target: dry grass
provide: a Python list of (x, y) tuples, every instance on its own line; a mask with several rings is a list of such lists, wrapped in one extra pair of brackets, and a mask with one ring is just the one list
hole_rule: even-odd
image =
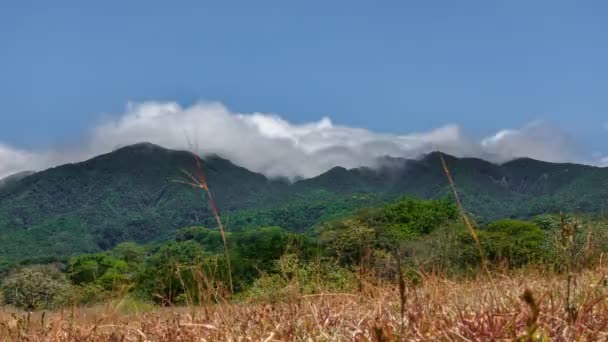
[[(388, 285), (364, 288), (363, 293), (297, 296), (278, 304), (250, 303), (237, 303), (178, 308), (159, 308), (147, 313), (129, 315), (105, 308), (75, 309), (52, 313), (27, 313), (7, 310), (0, 312), (0, 335), (7, 341), (277, 341), (290, 340), (325, 341), (395, 341), (400, 339), (401, 324), (404, 330), (400, 340), (415, 341), (443, 340), (470, 341), (507, 340), (542, 341), (604, 340), (608, 338), (608, 309), (605, 299), (607, 292), (603, 269), (581, 272), (575, 279), (576, 294), (570, 299), (576, 308), (575, 319), (569, 320), (565, 276), (540, 274), (531, 270), (508, 275), (495, 275), (495, 287), (485, 280), (455, 281), (433, 276), (425, 277), (419, 286), (406, 285), (407, 295), (400, 296), (398, 286)], [(401, 322), (401, 300), (405, 296), (404, 315)]]

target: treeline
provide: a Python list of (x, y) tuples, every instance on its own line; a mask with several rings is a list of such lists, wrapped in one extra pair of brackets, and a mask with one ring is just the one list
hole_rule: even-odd
[(493, 269), (538, 266), (559, 272), (568, 267), (580, 267), (591, 264), (608, 248), (603, 237), (607, 234), (606, 221), (599, 219), (585, 219), (556, 215), (540, 215), (528, 221), (508, 219), (496, 221), (480, 227), (467, 227), (454, 203), (448, 199), (424, 200), (405, 198), (382, 207), (361, 210), (348, 218), (327, 222), (308, 233), (289, 232), (279, 227), (263, 227), (227, 233), (227, 245), (231, 268), (223, 251), (225, 246), (218, 230), (204, 227), (190, 227), (179, 230), (171, 241), (144, 246), (129, 242), (121, 243), (106, 252), (74, 256), (65, 262), (17, 267), (8, 273), (2, 281), (3, 303), (31, 309), (46, 309), (68, 304), (89, 305), (127, 296), (159, 305), (180, 305), (223, 300), (228, 298), (277, 300), (286, 295), (330, 291), (350, 291), (363, 286), (364, 278), (373, 281), (392, 281), (398, 269), (407, 275), (408, 281), (415, 281), (420, 273), (433, 272), (459, 277), (476, 274), (483, 262)]

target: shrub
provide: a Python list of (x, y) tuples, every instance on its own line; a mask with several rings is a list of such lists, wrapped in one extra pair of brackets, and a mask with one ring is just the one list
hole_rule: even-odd
[(535, 216), (531, 219), (537, 226), (543, 230), (547, 231), (551, 231), (559, 229), (560, 225), (560, 216), (551, 214), (544, 214)]
[(438, 200), (419, 200), (406, 198), (383, 207), (382, 214), (385, 222), (388, 226), (390, 235), (395, 238), (400, 239), (423, 234), (428, 234), (441, 225), (458, 217), (458, 210), (454, 203), (446, 199)]
[(290, 285), (288, 281), (279, 274), (264, 274), (255, 280), (252, 286), (244, 295), (247, 299), (257, 301), (276, 303), (282, 300), (297, 294), (297, 289)]
[[(504, 263), (510, 267), (520, 267), (532, 263), (541, 263), (549, 260), (552, 247), (550, 239), (551, 233), (540, 228), (534, 222), (519, 220), (506, 219), (493, 222), (484, 227), (477, 230), (483, 253), (489, 263), (496, 265)], [(450, 272), (455, 270), (459, 273), (473, 271), (477, 271), (481, 261), (478, 248), (468, 229), (460, 224), (455, 224), (448, 228), (453, 231), (446, 236), (450, 239), (444, 239), (441, 245), (433, 244), (440, 257), (441, 262)]]
[(196, 291), (198, 287), (198, 282), (202, 268), (203, 250), (198, 242), (191, 240), (180, 242), (172, 242), (162, 245), (160, 249), (150, 257), (146, 261), (138, 280), (138, 287), (141, 293), (145, 298), (158, 300), (165, 304), (174, 304), (179, 301), (180, 296), (188, 292), (193, 296), (199, 295)]
[(345, 263), (358, 263), (363, 257), (364, 253), (371, 248), (375, 248), (377, 244), (376, 231), (367, 225), (356, 219), (345, 219), (328, 223), (321, 227), (319, 238), (320, 243), (325, 247), (327, 252), (331, 255), (339, 258)]
[(140, 246), (133, 242), (124, 242), (115, 246), (109, 253), (112, 256), (125, 262), (129, 264), (129, 266), (136, 265), (144, 261), (145, 255), (145, 251), (144, 247)]
[(187, 227), (177, 231), (175, 239), (178, 242), (182, 242), (190, 240), (194, 240), (201, 244), (205, 252), (219, 253), (223, 251), (223, 243), (219, 229), (214, 229), (202, 227)]
[(101, 286), (93, 283), (74, 287), (75, 298), (75, 303), (79, 305), (89, 305), (106, 301), (110, 297), (110, 293)]
[(354, 290), (357, 286), (357, 276), (353, 271), (345, 267), (341, 267), (334, 262), (327, 260), (319, 262), (304, 262), (295, 254), (286, 254), (275, 262), (275, 273), (264, 274), (256, 279), (245, 295), (247, 299), (269, 302), (277, 302), (295, 296), (303, 294), (312, 294), (324, 292), (332, 293), (341, 292), (348, 292)]
[(483, 245), (488, 257), (491, 261), (500, 261), (504, 259), (508, 260), (511, 266), (521, 266), (531, 262), (536, 262), (540, 261), (546, 257), (548, 252), (547, 237), (544, 231), (533, 222), (509, 219), (504, 219), (489, 224), (486, 229), (480, 231), (480, 237)]
[(69, 297), (69, 283), (63, 274), (56, 268), (52, 266), (46, 266), (34, 265), (17, 270), (8, 276), (5, 280), (2, 287), (5, 303), (29, 310), (38, 310), (54, 308), (66, 302)]
[(152, 311), (155, 309), (154, 304), (131, 296), (130, 295), (125, 297), (118, 300), (114, 304), (117, 310), (121, 313), (130, 315), (135, 314), (139, 314)]
[(359, 264), (372, 250), (393, 251), (405, 242), (433, 233), (437, 229), (450, 224), (458, 218), (458, 211), (453, 202), (446, 200), (420, 200), (405, 198), (380, 208), (366, 209), (360, 211), (352, 217), (345, 219), (326, 223), (319, 228), (319, 241), (330, 255), (339, 257), (343, 263), (350, 263)]
[(85, 254), (71, 258), (69, 262), (68, 272), (70, 279), (74, 284), (79, 285), (97, 284), (101, 286), (106, 290), (111, 291), (121, 285), (128, 283), (128, 274), (129, 268), (127, 262), (103, 253), (96, 254)]

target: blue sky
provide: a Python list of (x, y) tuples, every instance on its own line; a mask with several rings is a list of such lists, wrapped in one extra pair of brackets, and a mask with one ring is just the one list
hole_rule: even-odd
[(186, 107), (198, 101), (220, 101), (235, 112), (273, 112), (293, 123), (307, 123), (329, 116), (335, 124), (366, 128), (376, 132), (398, 133), (427, 131), (450, 123), (459, 124), (473, 137), (483, 137), (505, 128), (519, 128), (537, 119), (548, 121), (572, 137), (586, 151), (608, 152), (605, 124), (608, 119), (608, 2), (596, 1), (281, 1), (3, 1), (0, 6), (0, 91), (1, 108), (0, 143), (27, 149), (76, 141), (101, 121), (124, 112), (127, 101), (175, 101)]

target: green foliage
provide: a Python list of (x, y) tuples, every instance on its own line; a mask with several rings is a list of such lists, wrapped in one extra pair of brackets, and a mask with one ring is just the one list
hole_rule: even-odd
[[(468, 229), (460, 219), (440, 226), (427, 235), (418, 236), (402, 242), (399, 249), (402, 262), (402, 267), (410, 272), (426, 271), (431, 272), (442, 272), (447, 275), (456, 276), (467, 274), (471, 267), (477, 271), (479, 266), (479, 253), (471, 237)], [(381, 254), (376, 257), (379, 261), (377, 267), (380, 271), (387, 266), (381, 257), (389, 260), (396, 257), (394, 251), (386, 251), (384, 256)]]
[(123, 242), (114, 247), (109, 253), (109, 255), (125, 262), (129, 265), (136, 265), (140, 263), (144, 260), (145, 256), (145, 249), (141, 246), (133, 242)]
[(357, 277), (354, 271), (347, 268), (339, 266), (329, 260), (305, 261), (301, 259), (295, 254), (286, 254), (279, 259), (275, 261), (274, 272), (261, 275), (244, 294), (243, 297), (252, 300), (259, 300), (267, 302), (275, 302), (299, 295), (305, 294), (349, 292), (355, 289), (357, 285)]
[(98, 285), (107, 290), (111, 290), (117, 288), (121, 285), (128, 283), (127, 273), (129, 269), (127, 262), (104, 253), (87, 254), (74, 257), (69, 260), (68, 272), (70, 280), (76, 285), (90, 284), (93, 283)]
[(363, 258), (364, 253), (373, 248), (379, 247), (379, 241), (376, 230), (357, 219), (345, 219), (328, 223), (322, 226), (319, 233), (319, 241), (328, 254), (337, 257), (345, 262), (349, 262), (356, 263)]
[(511, 266), (521, 266), (530, 263), (541, 261), (547, 256), (548, 251), (547, 234), (535, 224), (532, 222), (508, 219), (503, 219), (490, 224), (484, 229), (479, 232), (481, 242), (488, 257), (492, 261), (498, 262), (502, 260), (507, 260)]
[(201, 280), (200, 275), (202, 267), (204, 253), (199, 243), (193, 240), (173, 242), (162, 245), (159, 250), (146, 260), (144, 266), (137, 283), (138, 289), (143, 296), (147, 298), (152, 299), (163, 304), (168, 304), (175, 303), (183, 295), (189, 295), (194, 296), (198, 295), (197, 286), (197, 280)]
[[(224, 247), (222, 238), (219, 229), (213, 229), (202, 227), (188, 227), (177, 231), (175, 240), (179, 242), (191, 240), (198, 242), (202, 246), (204, 251), (208, 253), (218, 253), (222, 251)], [(229, 232), (227, 235), (230, 236)]]
[(319, 240), (330, 254), (337, 256), (346, 262), (358, 263), (367, 252), (376, 249), (393, 251), (406, 241), (428, 234), (445, 224), (455, 220), (458, 216), (458, 211), (454, 204), (447, 200), (420, 200), (405, 198), (389, 204), (382, 208), (362, 210), (352, 217), (347, 219), (330, 222), (322, 226), (319, 230)]
[[(227, 238), (232, 266), (234, 286), (237, 290), (245, 288), (262, 272), (270, 271), (275, 261), (291, 249), (299, 251), (307, 256), (313, 253), (310, 240), (304, 235), (289, 232), (279, 227), (260, 227), (227, 234)], [(176, 235), (176, 241), (180, 242), (187, 241), (197, 241), (201, 246), (205, 256), (215, 255), (219, 262), (224, 262), (223, 249), (223, 243), (219, 230), (200, 227), (190, 227), (178, 231)]]
[(559, 229), (560, 223), (560, 219), (559, 215), (553, 214), (543, 214), (532, 217), (531, 221), (544, 231), (554, 231)]
[(251, 287), (242, 297), (243, 297), (249, 300), (259, 300), (261, 301), (275, 303), (285, 299), (297, 293), (293, 288), (288, 287), (288, 283), (280, 274), (274, 273), (265, 274), (256, 279)]
[(275, 260), (279, 259), (280, 257), (291, 249), (294, 251), (299, 250), (306, 250), (309, 246), (309, 241), (304, 235), (291, 233), (279, 227), (260, 227), (262, 228), (250, 229), (237, 233), (233, 233), (228, 240), (235, 252), (239, 257), (254, 262), (257, 269), (264, 271), (269, 269)]
[(72, 287), (74, 294), (74, 298), (75, 304), (80, 305), (91, 305), (99, 303), (104, 302), (111, 298), (111, 292), (106, 289), (100, 285), (95, 283), (88, 283), (90, 284), (76, 285)]
[[(72, 255), (109, 250), (121, 242), (156, 243), (172, 239), (179, 228), (193, 226), (216, 226), (202, 192), (170, 181), (182, 177), (180, 170), (194, 171), (195, 165), (192, 154), (167, 150), (147, 143), (126, 147), (81, 163), (61, 166), (9, 182), (0, 188), (0, 268), (0, 272), (24, 260), (51, 257), (65, 258)], [(307, 232), (326, 221), (347, 218), (359, 208), (382, 205), (404, 195), (430, 199), (442, 198), (450, 193), (437, 153), (432, 153), (419, 160), (393, 159), (390, 164), (373, 170), (364, 168), (350, 170), (335, 168), (317, 177), (290, 183), (283, 180), (271, 180), (215, 156), (203, 159), (203, 165), (219, 208), (231, 232), (266, 226), (279, 226), (291, 232)], [(502, 217), (524, 218), (557, 211), (599, 213), (606, 208), (608, 169), (572, 164), (555, 164), (523, 159), (497, 165), (477, 159), (445, 156), (466, 208), (483, 224)], [(423, 205), (416, 202), (406, 202), (386, 210), (387, 217), (372, 218), (391, 221), (391, 215), (397, 217), (380, 236), (389, 239), (410, 239), (418, 235), (430, 233), (429, 229), (436, 226), (433, 215), (408, 218), (402, 211), (424, 214), (423, 208), (409, 208), (408, 205)], [(212, 252), (217, 246), (204, 251)]]
[(66, 279), (65, 275), (56, 268), (52, 266), (47, 266), (35, 265), (16, 270), (5, 279), (2, 285), (2, 290), (5, 303), (29, 310), (35, 310), (52, 309), (66, 302), (69, 295), (69, 284)]
[[(290, 232), (278, 227), (261, 227), (228, 233), (227, 238), (232, 265), (231, 272), (237, 296), (251, 300), (276, 301), (304, 294), (351, 291), (360, 285), (362, 274), (377, 279), (394, 280), (396, 257), (401, 259), (402, 269), (409, 282), (420, 281), (420, 272), (443, 272), (456, 277), (479, 271), (481, 258), (475, 242), (451, 202), (444, 200), (416, 200), (406, 198), (382, 207), (361, 210), (349, 218), (328, 222), (319, 228), (317, 240), (304, 234)], [(150, 302), (166, 305), (196, 304), (205, 301), (217, 301), (228, 286), (227, 264), (223, 252), (223, 243), (218, 230), (200, 227), (188, 227), (177, 232), (175, 240), (145, 247), (130, 242), (120, 244), (108, 252), (78, 255), (69, 259), (66, 273), (72, 283), (70, 299), (81, 306), (110, 301), (124, 306), (126, 312), (140, 312), (149, 308)], [(531, 221), (508, 219), (492, 222), (477, 229), (484, 254), (491, 267), (506, 265), (513, 267), (544, 263), (549, 268), (553, 262), (559, 263), (589, 261), (607, 251), (608, 220), (581, 221), (567, 218), (560, 222), (560, 229), (554, 229), (554, 215), (537, 216)], [(50, 276), (36, 267), (23, 268), (11, 274), (4, 286), (5, 296), (10, 303), (33, 308), (49, 308), (65, 302), (68, 285), (63, 275), (56, 270)], [(35, 296), (10, 297), (21, 287), (49, 301), (34, 300)], [(573, 227), (570, 235), (564, 235), (564, 227)], [(37, 275), (17, 276), (19, 271)], [(31, 284), (41, 287), (38, 291)]]
[[(407, 274), (414, 274), (414, 270), (442, 270), (455, 275), (480, 266), (479, 252), (454, 203), (445, 198), (451, 193), (436, 152), (416, 161), (392, 160), (394, 165), (350, 170), (335, 168), (317, 177), (290, 183), (280, 180), (271, 180), (216, 157), (205, 158), (203, 165), (223, 219), (230, 231), (226, 235), (235, 290), (249, 298), (274, 299), (294, 294), (309, 294), (324, 291), (348, 291), (357, 283), (352, 269), (375, 272), (386, 280), (396, 275), (392, 265), (398, 256)], [(135, 145), (82, 163), (59, 167), (8, 183), (0, 188), (0, 274), (4, 275), (18, 263), (67, 262), (67, 275), (79, 304), (90, 304), (111, 299), (113, 292), (129, 291), (129, 298), (167, 304), (179, 304), (213, 300), (205, 292), (227, 286), (227, 261), (224, 255), (224, 243), (202, 193), (170, 181), (181, 177), (179, 169), (192, 170), (195, 162), (189, 153), (171, 151), (150, 145)], [(550, 213), (561, 209), (597, 213), (604, 205), (608, 175), (604, 169), (570, 164), (553, 164), (524, 159), (496, 165), (478, 159), (445, 157), (465, 206), (480, 225), (478, 231), (484, 253), (492, 265), (505, 262), (512, 267), (552, 260), (562, 261), (557, 253), (560, 228), (560, 218)], [(586, 260), (607, 250), (604, 225), (584, 224), (571, 237), (575, 252)], [(51, 278), (51, 288), (40, 290), (51, 293), (60, 279), (32, 267), (28, 277), (11, 274), (4, 284), (14, 290), (18, 279), (40, 285), (42, 279)], [(6, 298), (23, 306), (52, 306), (60, 300), (37, 301), (11, 298)], [(511, 220), (491, 221), (501, 217), (532, 217), (531, 221)]]
[(236, 249), (241, 257), (259, 260), (263, 262), (267, 262), (280, 257), (285, 251), (286, 246), (288, 245), (291, 234), (278, 227), (264, 227), (260, 228), (246, 230), (240, 233), (234, 234), (230, 237), (229, 241)]
[(115, 300), (118, 302), (113, 304), (117, 311), (124, 315), (135, 315), (147, 312), (153, 311), (155, 308), (154, 304), (148, 301), (144, 301), (136, 297), (132, 296), (128, 296)]
[[(537, 264), (547, 262), (551, 256), (553, 234), (542, 229), (534, 222), (509, 219), (503, 219), (491, 223), (477, 230), (483, 252), (487, 261), (493, 266), (506, 265), (513, 267), (519, 267), (529, 264)], [(444, 241), (444, 246), (436, 246), (446, 260), (442, 260), (442, 264), (454, 270), (478, 270), (481, 263), (479, 251), (469, 231), (464, 225), (458, 224), (450, 228), (453, 232), (448, 241)]]
[(381, 222), (386, 224), (392, 238), (401, 240), (413, 236), (429, 233), (438, 227), (458, 217), (458, 211), (454, 203), (448, 200), (435, 200), (429, 201), (410, 199), (404, 199), (388, 205), (381, 212), (382, 218)]

